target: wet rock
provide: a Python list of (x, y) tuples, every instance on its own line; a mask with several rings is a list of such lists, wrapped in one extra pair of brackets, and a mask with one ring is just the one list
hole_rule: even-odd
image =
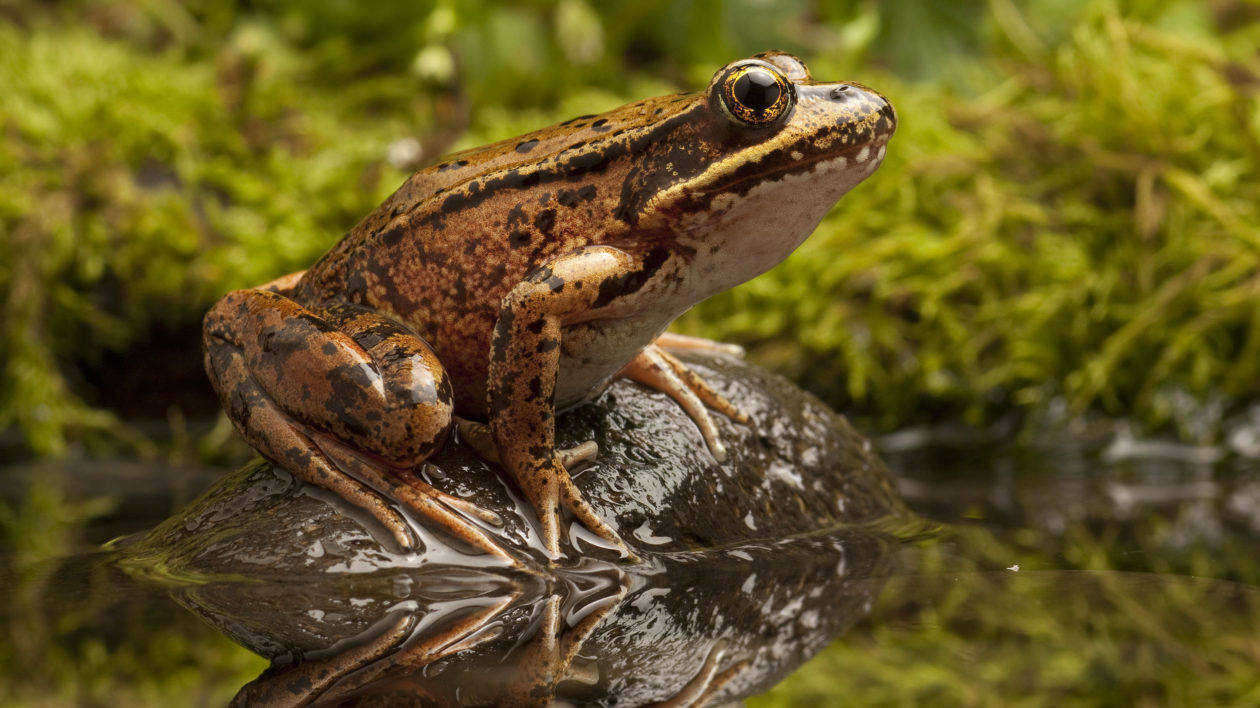
[(173, 583), (176, 597), (239, 642), (273, 660), (273, 669), (242, 691), (241, 704), (302, 705), (317, 700), (336, 705), (490, 705), (521, 694), (590, 705), (643, 705), (690, 694), (731, 700), (765, 690), (860, 616), (883, 582), (896, 527), (909, 519), (868, 442), (825, 405), (778, 377), (734, 359), (689, 357), (689, 363), (750, 416), (747, 426), (718, 417), (729, 459), (715, 463), (690, 420), (670, 398), (621, 379), (597, 400), (562, 414), (557, 424), (560, 447), (595, 439), (600, 454), (573, 477), (585, 496), (642, 559), (625, 564), (577, 524), (570, 527), (570, 560), (550, 564), (542, 553), (532, 512), (500, 474), (462, 444), (453, 444), (425, 465), (419, 476), (435, 488), (497, 515), (497, 523), (475, 522), (507, 551), (507, 562), (460, 543), (424, 517), (415, 520), (423, 549), (403, 553), (367, 514), (262, 462), (238, 471), (127, 551), (130, 570)]

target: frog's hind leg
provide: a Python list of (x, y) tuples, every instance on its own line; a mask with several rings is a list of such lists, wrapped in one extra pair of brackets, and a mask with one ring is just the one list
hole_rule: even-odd
[(749, 417), (727, 399), (716, 391), (703, 379), (692, 371), (682, 362), (656, 344), (646, 346), (620, 373), (639, 383), (666, 393), (678, 403), (698, 427), (713, 457), (719, 462), (724, 462), (727, 455), (725, 447), (721, 442), (716, 425), (708, 409), (713, 409), (740, 423), (746, 423)]
[(403, 515), (362, 480), (348, 473), (317, 439), (324, 435), (386, 461), (391, 468), (406, 469), (418, 464), (442, 445), (451, 427), (452, 397), (446, 374), (427, 345), (406, 328), (379, 315), (347, 307), (310, 310), (280, 294), (260, 289), (231, 292), (211, 309), (204, 324), (206, 369), (230, 417), (251, 445), (303, 481), (328, 489), (347, 501), (368, 511), (392, 533), (405, 550), (417, 544)]
[(416, 540), (402, 515), (382, 498), (357, 480), (342, 473), (318, 448), (300, 424), (278, 408), (248, 372), (239, 348), (225, 342), (212, 340), (207, 335), (206, 350), (206, 363), (212, 382), (235, 425), (256, 450), (303, 481), (330, 490), (340, 498), (367, 511), (388, 530), (402, 549), (409, 550), (415, 546)]

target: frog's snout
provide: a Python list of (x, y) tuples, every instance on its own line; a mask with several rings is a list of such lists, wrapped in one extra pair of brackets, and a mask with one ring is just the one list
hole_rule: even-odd
[(831, 85), (821, 92), (822, 98), (835, 104), (839, 104), (840, 112), (838, 123), (842, 124), (867, 126), (873, 130), (875, 139), (887, 138), (895, 132), (897, 125), (896, 111), (886, 97), (876, 91), (857, 83), (850, 82)]

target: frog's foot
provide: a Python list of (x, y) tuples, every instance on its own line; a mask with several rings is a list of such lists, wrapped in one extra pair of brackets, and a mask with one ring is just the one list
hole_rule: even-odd
[[(500, 457), (487, 424), (455, 416), (454, 421), (460, 440), (468, 444), (479, 457), (488, 462), (497, 464), (501, 462)], [(598, 444), (591, 439), (571, 448), (558, 449), (556, 453), (562, 465), (567, 469), (576, 465), (595, 461), (598, 455)]]
[(604, 540), (626, 560), (637, 562), (638, 558), (612, 527), (608, 525), (588, 502), (574, 483), (558, 452), (553, 452), (538, 464), (534, 465), (523, 475), (514, 478), (518, 486), (530, 502), (538, 517), (541, 537), (548, 556), (553, 560), (561, 557), (560, 544), (562, 529), (562, 510), (568, 510), (577, 521), (596, 536)]
[[(611, 529), (589, 505), (572, 481), (568, 471), (573, 466), (594, 461), (598, 454), (598, 445), (591, 439), (571, 448), (555, 450), (552, 469), (538, 472), (527, 480), (517, 479), (518, 483), (538, 514), (544, 544), (550, 557), (554, 559), (559, 557), (560, 507), (567, 509), (590, 530), (614, 546), (624, 559), (638, 560), (615, 531)], [(488, 425), (455, 416), (455, 424), (460, 440), (469, 445), (479, 457), (491, 463), (501, 464), (500, 452), (494, 442)], [(539, 481), (546, 489), (538, 490), (532, 485)]]
[(680, 361), (655, 343), (646, 347), (620, 372), (632, 380), (666, 393), (679, 404), (698, 427), (713, 457), (719, 462), (725, 462), (727, 455), (726, 449), (720, 440), (716, 425), (708, 410), (713, 409), (740, 423), (747, 423), (749, 417)]
[(317, 433), (313, 437), (322, 452), (335, 462), (344, 475), (360, 480), (390, 499), (396, 500), (412, 512), (428, 519), (444, 532), (501, 561), (510, 566), (519, 566), (520, 562), (507, 553), (498, 541), (475, 523), (472, 518), (492, 527), (501, 527), (504, 521), (496, 514), (460, 498), (440, 491), (422, 480), (411, 468), (390, 468), (329, 436)]
[(679, 334), (671, 332), (664, 332), (656, 338), (653, 343), (657, 346), (666, 349), (682, 351), (699, 351), (720, 354), (742, 358), (745, 354), (744, 348), (738, 345), (720, 342), (700, 337)]
[(233, 391), (232, 405), (248, 412), (248, 426), (255, 435), (248, 435), (255, 449), (303, 482), (327, 489), (343, 500), (366, 511), (386, 529), (404, 552), (414, 550), (419, 542), (403, 514), (388, 504), (384, 498), (355, 477), (345, 474), (320, 448), (312, 438), (312, 432), (280, 410), (250, 376), (239, 358), (232, 358), (217, 369), (217, 381)]
[[(576, 520), (596, 535), (611, 544), (625, 560), (636, 562), (640, 559), (630, 549), (615, 530), (611, 528), (589, 504), (572, 480), (565, 465), (561, 464), (558, 452), (554, 457), (554, 466), (558, 469), (555, 475), (555, 480), (558, 488), (560, 505), (572, 513)], [(548, 551), (558, 555), (559, 513), (548, 514), (540, 512), (544, 528), (543, 537), (548, 546)], [(549, 533), (546, 528), (548, 522), (553, 525)]]
[(493, 620), (516, 602), (521, 593), (519, 588), (495, 602), (453, 622), (450, 626), (441, 625), (437, 632), (417, 636), (415, 641), (407, 641), (416, 631), (418, 616), (409, 612), (388, 615), (376, 624), (380, 631), (365, 642), (356, 644), (346, 651), (321, 659), (307, 660), (272, 668), (243, 688), (233, 700), (232, 706), (254, 706), (273, 707), (332, 703), (379, 679), (384, 674), (399, 667), (410, 673), (442, 658), (464, 651), (495, 637), (497, 633), (483, 631)]
[(572, 665), (588, 638), (610, 613), (618, 607), (629, 591), (630, 579), (628, 575), (618, 573), (615, 584), (600, 584), (600, 589), (587, 596), (594, 598), (592, 602), (584, 602), (584, 606), (568, 612), (582, 618), (574, 624), (570, 624), (563, 607), (563, 595), (550, 588), (542, 606), (541, 621), (534, 636), (525, 647), (513, 673), (518, 677), (509, 683), (509, 694), (498, 698), (494, 704), (508, 707), (553, 705), (558, 684), (563, 681), (574, 680), (590, 684), (596, 682), (588, 675), (574, 674)]
[(719, 640), (714, 643), (698, 673), (678, 694), (668, 700), (656, 704), (651, 708), (689, 708), (693, 706), (703, 706), (732, 679), (749, 666), (750, 662), (746, 659), (738, 661), (723, 670), (721, 665), (729, 650), (729, 643), (725, 640)]

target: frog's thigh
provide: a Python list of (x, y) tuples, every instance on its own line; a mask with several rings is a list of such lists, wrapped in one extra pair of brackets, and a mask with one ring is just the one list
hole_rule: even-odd
[(247, 289), (228, 294), (206, 315), (207, 368), (231, 415), (253, 443), (268, 431), (251, 430), (250, 413), (233, 404), (236, 385), (223, 380), (219, 374), (238, 364), (269, 403), (294, 420), (316, 430), (327, 432), (353, 448), (368, 451), (401, 466), (416, 465), (442, 444), (451, 422), (452, 397), (446, 374), (427, 345), (401, 325), (376, 314), (346, 307), (312, 311), (276, 293)]

